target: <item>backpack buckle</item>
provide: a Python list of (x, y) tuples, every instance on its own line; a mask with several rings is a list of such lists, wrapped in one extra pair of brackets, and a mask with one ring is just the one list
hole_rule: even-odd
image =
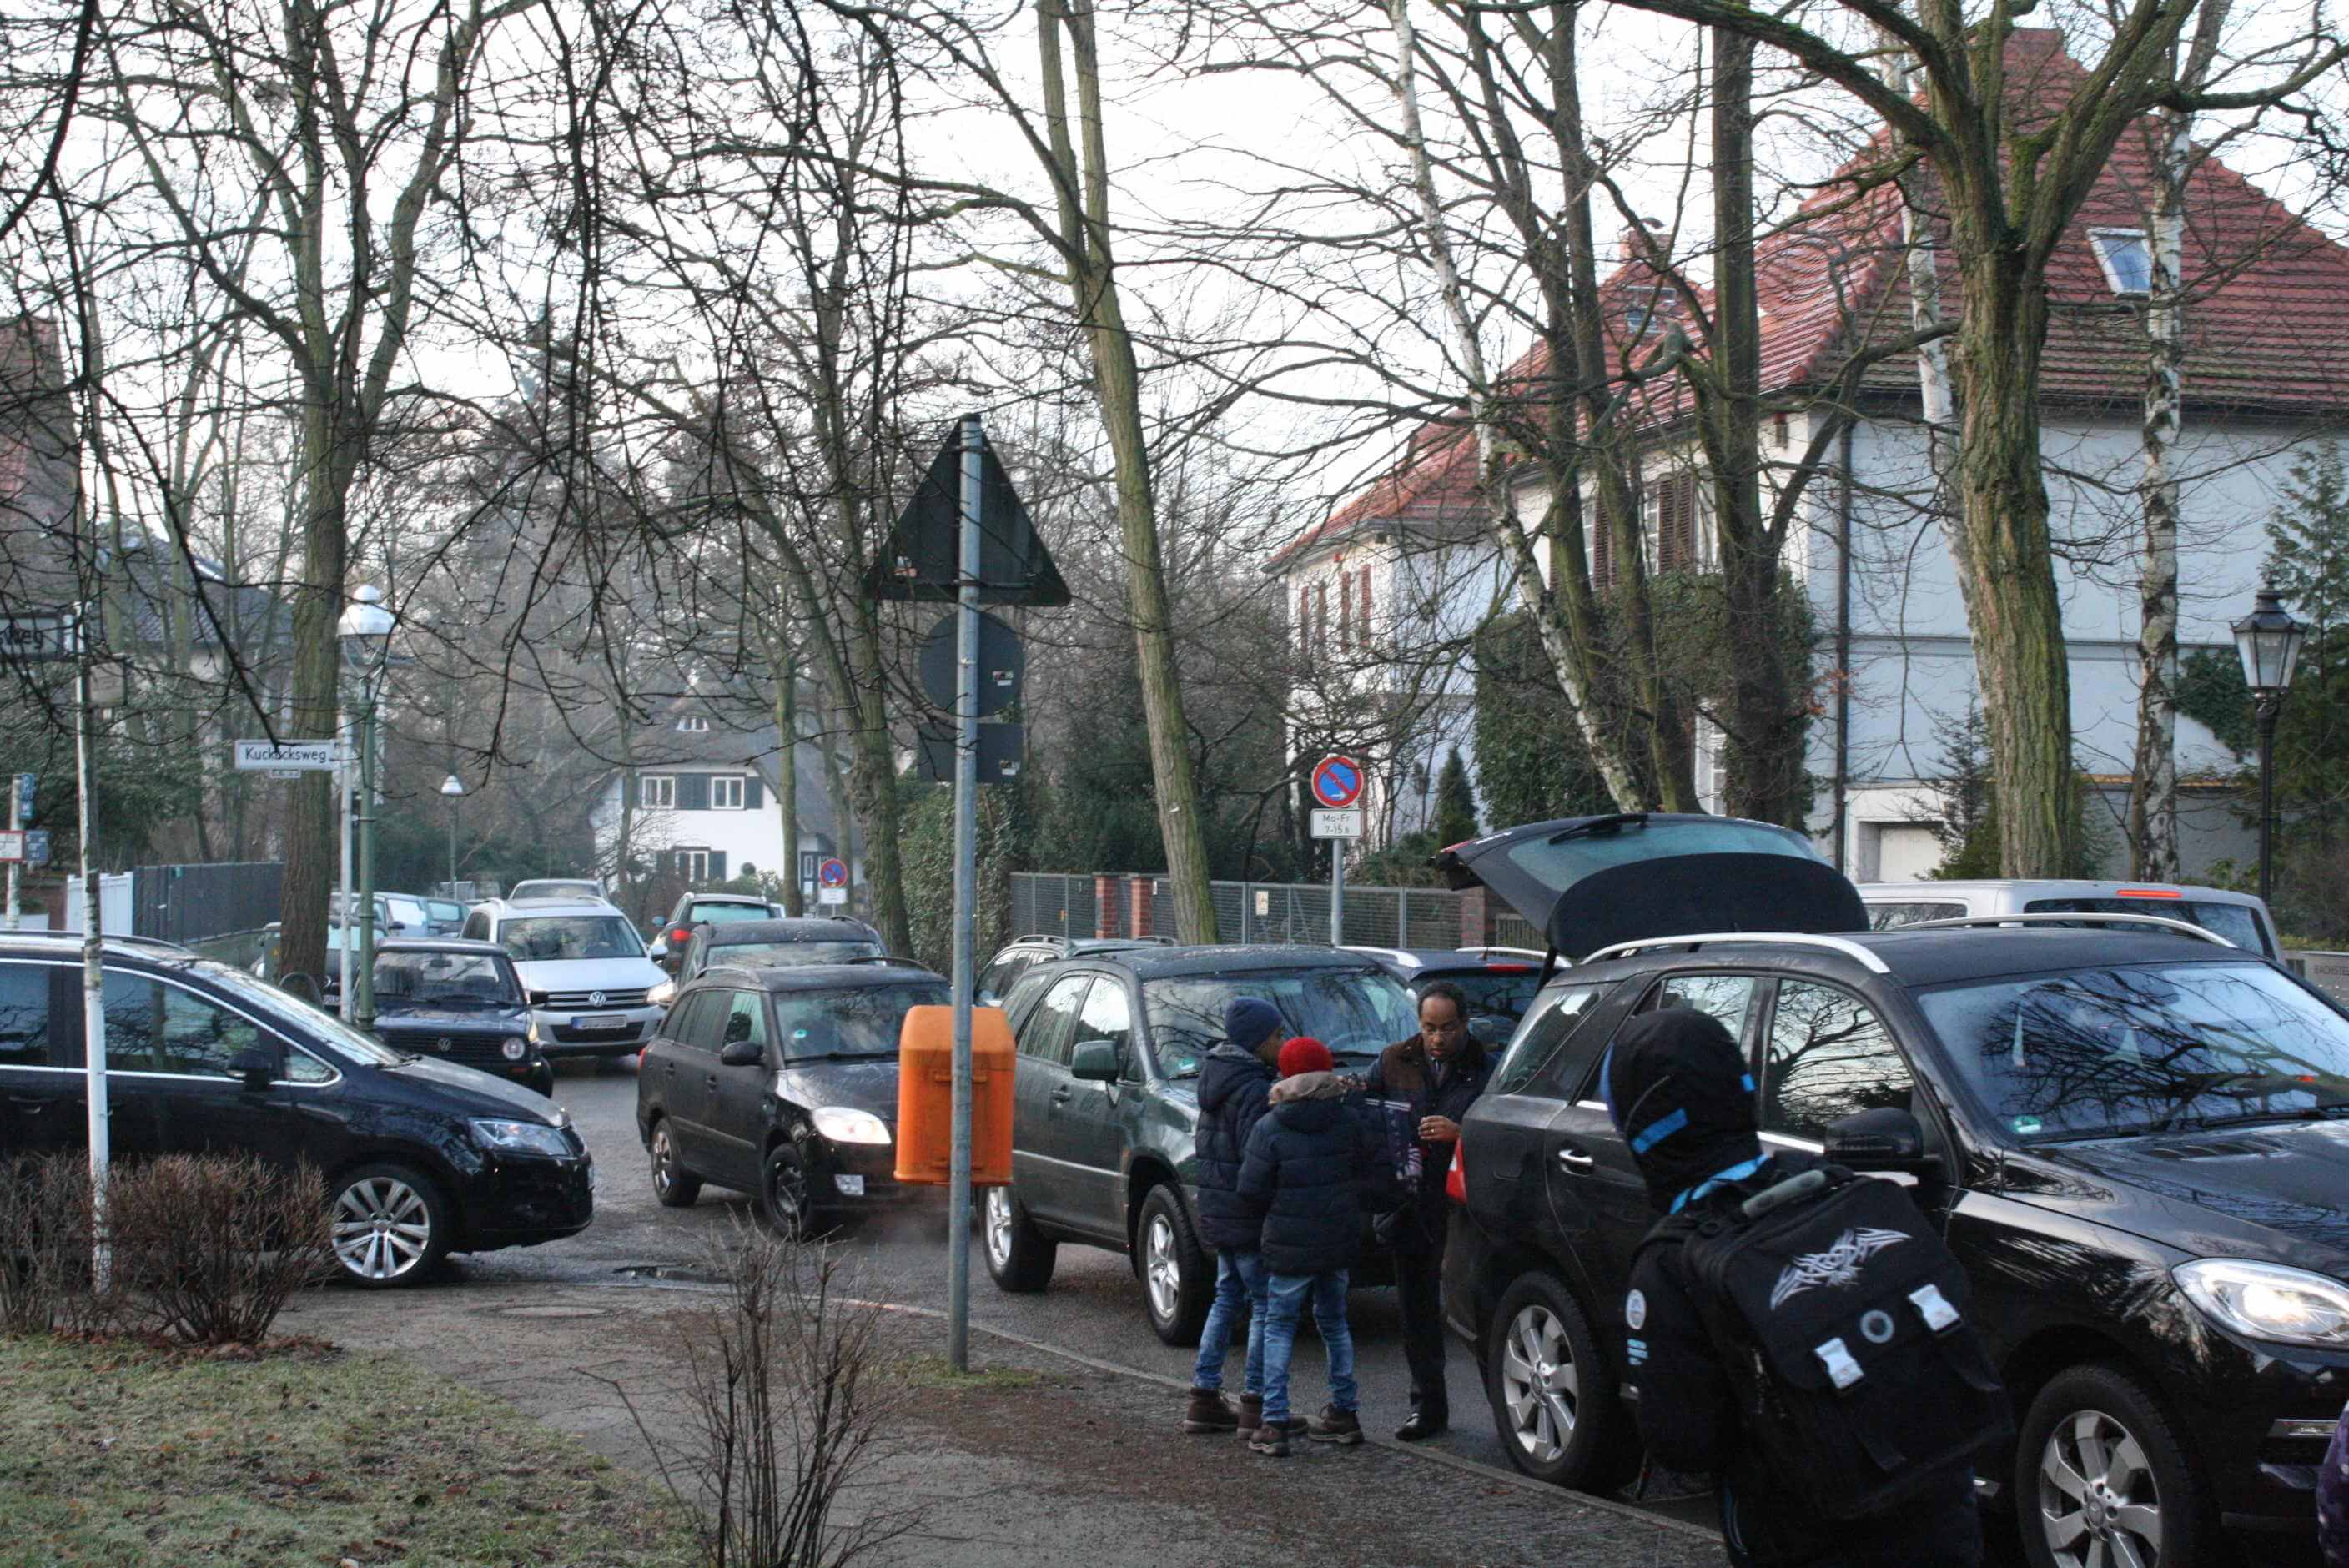
[(1937, 1335), (1959, 1324), (1961, 1315), (1934, 1284), (1930, 1283), (1909, 1294), (1909, 1298), (1918, 1309), (1929, 1329)]
[(1838, 1389), (1846, 1389), (1864, 1377), (1864, 1371), (1849, 1352), (1845, 1341), (1838, 1336), (1816, 1346), (1814, 1353), (1824, 1364), (1834, 1385)]

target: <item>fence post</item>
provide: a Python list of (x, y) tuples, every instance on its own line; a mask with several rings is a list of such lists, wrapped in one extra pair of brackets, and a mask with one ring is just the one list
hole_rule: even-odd
[(1412, 945), (1408, 913), (1409, 908), (1409, 889), (1405, 887), (1398, 889), (1397, 939), (1394, 944), (1398, 949), (1409, 949)]

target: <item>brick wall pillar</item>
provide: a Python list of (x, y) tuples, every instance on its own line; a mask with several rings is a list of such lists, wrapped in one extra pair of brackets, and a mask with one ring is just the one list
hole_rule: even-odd
[(1127, 879), (1130, 917), (1125, 934), (1137, 938), (1155, 934), (1153, 914), (1153, 879), (1147, 875), (1138, 875)]
[(1495, 916), (1492, 896), (1486, 889), (1480, 886), (1463, 891), (1459, 906), (1460, 924), (1459, 945), (1463, 947), (1479, 947), (1494, 945)]
[(1098, 873), (1093, 877), (1096, 912), (1096, 936), (1106, 937), (1122, 934), (1123, 878), (1116, 874)]

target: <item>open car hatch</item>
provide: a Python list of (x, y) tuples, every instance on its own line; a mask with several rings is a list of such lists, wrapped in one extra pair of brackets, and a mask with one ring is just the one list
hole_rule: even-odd
[(1613, 944), (1677, 935), (1740, 931), (1830, 934), (1868, 930), (1868, 913), (1852, 882), (1822, 859), (1806, 836), (1760, 821), (1698, 814), (1619, 813), (1541, 822), (1510, 829), (1441, 850), (1433, 861), (1454, 889), (1482, 885), (1544, 932), (1549, 947), (1568, 964)]

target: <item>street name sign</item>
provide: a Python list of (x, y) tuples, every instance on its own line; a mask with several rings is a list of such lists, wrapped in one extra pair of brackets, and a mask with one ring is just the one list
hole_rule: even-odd
[(266, 740), (239, 740), (233, 743), (234, 766), (239, 770), (281, 773), (297, 771), (332, 771), (337, 765), (337, 747), (334, 739), (274, 742)]
[(79, 650), (74, 615), (67, 614), (11, 614), (0, 617), (0, 657), (22, 661), (64, 660), (74, 657)]
[(1364, 812), (1358, 809), (1316, 809), (1310, 811), (1310, 834), (1317, 839), (1358, 839), (1364, 836)]

